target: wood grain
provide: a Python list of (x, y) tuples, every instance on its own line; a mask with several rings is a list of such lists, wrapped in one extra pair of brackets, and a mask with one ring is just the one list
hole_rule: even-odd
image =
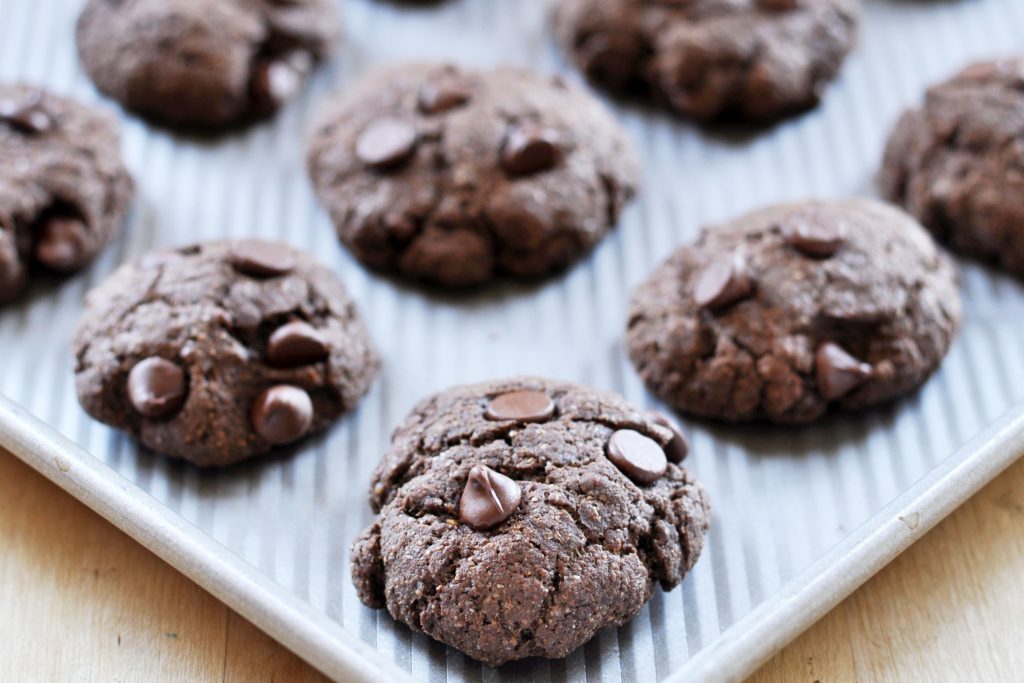
[(324, 681), (314, 670), (164, 562), (5, 451), (0, 451), (0, 537), (4, 546), (0, 558), (0, 681), (231, 681)]
[[(0, 681), (323, 681), (318, 673), (176, 571), (10, 455), (0, 453)], [(767, 664), (750, 680), (760, 683), (779, 681), (1020, 681), (1024, 667), (1024, 503), (1024, 463), (1019, 462)]]
[(800, 637), (751, 678), (751, 683), (785, 681), (1024, 681), (1024, 463), (1021, 459)]

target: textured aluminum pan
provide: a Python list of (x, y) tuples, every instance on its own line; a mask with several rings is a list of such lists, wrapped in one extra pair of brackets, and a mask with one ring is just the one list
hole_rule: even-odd
[[(314, 201), (303, 171), (304, 133), (315, 104), (375, 63), (418, 56), (449, 57), (469, 64), (516, 63), (574, 76), (552, 42), (543, 0), (454, 0), (422, 10), (371, 0), (343, 2), (348, 27), (345, 48), (301, 99), (271, 123), (212, 143), (179, 138), (126, 118), (124, 151), (140, 194), (124, 234), (89, 271), (59, 287), (38, 287), (26, 302), (0, 310), (0, 442), (328, 674), (346, 680), (725, 680), (740, 678), (799, 633), (1024, 451), (1024, 412), (1010, 409), (1024, 394), (1024, 289), (1013, 280), (972, 264), (963, 266), (966, 325), (940, 372), (915, 397), (862, 416), (832, 418), (808, 429), (728, 428), (688, 422), (693, 449), (690, 465), (710, 489), (716, 513), (705, 554), (680, 588), (655, 596), (630, 625), (605, 631), (563, 661), (527, 661), (494, 671), (394, 623), (387, 614), (359, 604), (347, 575), (347, 545), (371, 518), (363, 491), (392, 427), (421, 395), (449, 385), (521, 372), (550, 375), (615, 389), (639, 404), (655, 405), (628, 364), (621, 345), (628, 291), (676, 246), (694, 238), (699, 226), (775, 200), (868, 193), (886, 132), (900, 110), (920, 97), (924, 87), (972, 58), (1024, 49), (1024, 4), (1013, 0), (867, 1), (860, 44), (820, 110), (753, 136), (703, 131), (654, 111), (612, 102), (644, 157), (647, 184), (621, 225), (589, 258), (563, 277), (532, 287), (505, 287), (472, 297), (434, 297), (366, 273), (338, 247), (328, 221)], [(84, 292), (121, 262), (158, 245), (245, 234), (282, 237), (316, 252), (340, 271), (363, 311), (385, 358), (382, 375), (358, 411), (292, 454), (209, 474), (159, 458), (83, 415), (74, 396), (70, 339)], [(98, 99), (75, 60), (72, 33), (79, 0), (0, 0), (0, 80), (31, 80), (86, 100)]]

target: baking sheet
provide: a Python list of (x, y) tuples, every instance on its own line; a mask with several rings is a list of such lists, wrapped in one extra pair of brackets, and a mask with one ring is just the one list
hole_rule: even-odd
[[(90, 270), (59, 287), (37, 286), (26, 301), (0, 312), (0, 441), (336, 679), (391, 680), (405, 672), (416, 681), (578, 680), (627, 681), (730, 679), (750, 671), (1021, 453), (1024, 418), (1010, 408), (1024, 396), (1024, 289), (1010, 278), (964, 263), (965, 327), (938, 375), (911, 399), (861, 416), (831, 418), (807, 429), (729, 428), (684, 420), (693, 447), (689, 465), (711, 491), (714, 521), (702, 559), (678, 589), (656, 595), (631, 624), (604, 632), (562, 661), (523, 661), (494, 671), (361, 606), (348, 578), (347, 545), (372, 518), (364, 489), (393, 427), (419, 397), (446, 386), (522, 372), (560, 377), (617, 390), (638, 404), (658, 407), (633, 372), (621, 344), (629, 290), (675, 247), (694, 238), (700, 226), (776, 200), (869, 193), (887, 129), (903, 107), (918, 100), (924, 88), (972, 58), (1024, 51), (1024, 3), (1006, 0), (867, 0), (859, 45), (820, 110), (757, 134), (703, 130), (635, 105), (611, 102), (643, 155), (646, 185), (616, 231), (567, 275), (535, 286), (506, 285), (471, 297), (432, 296), (366, 272), (337, 245), (330, 223), (314, 201), (303, 167), (305, 131), (318, 102), (374, 64), (397, 59), (444, 57), (471, 64), (515, 63), (576, 77), (551, 39), (545, 0), (454, 0), (420, 9), (373, 0), (346, 0), (346, 45), (303, 96), (275, 121), (213, 142), (176, 137), (126, 116), (124, 152), (140, 191), (126, 230)], [(74, 396), (70, 340), (84, 292), (122, 262), (157, 246), (242, 234), (283, 238), (315, 252), (341, 273), (383, 353), (384, 371), (357, 412), (289, 454), (211, 474), (160, 458), (84, 415)], [(29, 80), (88, 101), (100, 99), (78, 67), (71, 35), (80, 0), (0, 0), (0, 80)]]

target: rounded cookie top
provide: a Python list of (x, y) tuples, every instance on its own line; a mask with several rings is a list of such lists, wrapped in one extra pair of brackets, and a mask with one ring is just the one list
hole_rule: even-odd
[(928, 90), (924, 106), (905, 112), (889, 138), (879, 179), (882, 191), (890, 200), (905, 206), (933, 233), (959, 251), (997, 261), (1008, 271), (1024, 277), (1024, 57), (973, 64), (949, 80)]
[(650, 389), (681, 412), (728, 421), (766, 420), (781, 423), (805, 423), (820, 417), (830, 405), (852, 411), (885, 402), (918, 387), (938, 367), (958, 329), (961, 317), (957, 275), (949, 258), (937, 248), (928, 233), (902, 211), (870, 199), (851, 199), (781, 205), (757, 211), (704, 231), (696, 243), (679, 250), (633, 293), (628, 330), (628, 347), (631, 360)]
[(87, 72), (100, 90), (142, 116), (165, 124), (206, 129), (223, 128), (270, 115), (297, 93), (318, 63), (328, 55), (340, 34), (340, 21), (331, 0), (88, 0), (79, 18), (76, 33), (79, 55)]
[(699, 556), (711, 514), (706, 493), (688, 471), (675, 463), (686, 453), (681, 434), (662, 416), (638, 411), (614, 394), (564, 382), (532, 378), (517, 378), (449, 389), (421, 401), (393, 435), (392, 446), (374, 473), (370, 501), (381, 517), (352, 545), (352, 575), (361, 600), (373, 607), (387, 607), (394, 618), (491, 666), (528, 656), (562, 657), (590, 639), (602, 627), (624, 624), (639, 611), (659, 583), (666, 591), (677, 585)]
[(638, 160), (619, 126), (601, 104), (583, 91), (555, 79), (508, 67), (479, 72), (441, 64), (403, 64), (375, 71), (323, 109), (309, 148), (309, 171), (319, 197), (328, 210), (342, 242), (365, 264), (437, 285), (461, 288), (481, 284), (500, 274), (534, 279), (564, 268), (601, 239), (616, 222), (623, 204), (634, 194), (639, 176)]
[(771, 120), (815, 106), (854, 43), (859, 10), (855, 0), (589, 0), (563, 0), (557, 4), (556, 29), (573, 59), (593, 81), (616, 90), (637, 92), (655, 98), (682, 115), (699, 120), (728, 119)]
[(0, 215), (0, 303), (13, 300), (23, 293), (33, 272), (72, 273), (89, 263), (122, 225), (133, 191), (133, 183), (121, 158), (120, 130), (112, 116), (28, 85), (0, 85)]
[(204, 466), (225, 465), (267, 452), (325, 427), (352, 408), (367, 390), (380, 364), (360, 317), (336, 275), (309, 256), (280, 243), (244, 240), (211, 242), (152, 252), (137, 263), (124, 265), (89, 294), (74, 341), (76, 384), (80, 404), (94, 418), (132, 434), (152, 450)]

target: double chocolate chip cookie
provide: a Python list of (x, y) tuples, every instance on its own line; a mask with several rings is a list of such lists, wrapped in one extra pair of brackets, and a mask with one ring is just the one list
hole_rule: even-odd
[(1018, 276), (1024, 276), (1024, 58), (975, 63), (949, 80), (930, 89), (923, 106), (904, 113), (888, 141), (880, 177), (881, 191), (891, 200), (903, 205), (940, 239), (961, 252), (992, 260)]
[(556, 27), (567, 50), (590, 79), (613, 90), (636, 93), (658, 100), (681, 115), (703, 121), (722, 119), (771, 120), (815, 106), (854, 43), (859, 13), (857, 0), (563, 0), (557, 3)]
[(33, 273), (69, 274), (87, 265), (120, 228), (133, 192), (133, 183), (121, 159), (119, 127), (113, 117), (67, 99), (24, 85), (0, 85), (0, 260), (0, 303), (12, 301), (23, 293)]
[(327, 107), (315, 128), (309, 152), (309, 170), (318, 195), (330, 214), (341, 240), (358, 259), (369, 266), (441, 286), (460, 287), (479, 285), (501, 274), (519, 278), (537, 278), (567, 267), (614, 227), (624, 203), (635, 193), (639, 174), (638, 161), (618, 125), (602, 105), (586, 93), (559, 80), (512, 68), (477, 71), (437, 64), (404, 64), (374, 72)]
[(705, 231), (695, 244), (678, 251), (634, 292), (628, 329), (629, 355), (650, 390), (681, 412), (728, 421), (766, 420), (781, 423), (806, 423), (819, 417), (832, 405), (844, 410), (858, 410), (891, 400), (920, 386), (939, 365), (959, 328), (961, 311), (955, 268), (923, 228), (904, 212), (871, 199), (775, 205)]
[(88, 0), (79, 18), (76, 36), (81, 62), (99, 89), (131, 110), (155, 121), (175, 126), (204, 129), (222, 128), (269, 116), (299, 91), (316, 66), (327, 57), (340, 34), (340, 22), (332, 0)]
[(705, 490), (679, 463), (686, 454), (686, 440), (664, 416), (639, 412), (617, 395), (567, 383), (528, 377), (450, 389), (423, 400), (393, 435), (392, 446), (373, 475), (370, 502), (381, 517), (352, 545), (352, 575), (360, 597), (369, 607), (387, 607), (394, 618), (491, 666), (530, 656), (561, 658), (587, 641), (601, 628), (625, 623), (641, 609), (659, 583), (666, 591), (676, 586), (698, 558), (711, 515)]
[(152, 252), (136, 264), (125, 265), (89, 294), (74, 343), (76, 383), (79, 400), (87, 412), (98, 420), (128, 432), (155, 451), (204, 466), (226, 465), (259, 455), (326, 427), (355, 405), (368, 388), (378, 368), (378, 358), (354, 306), (335, 274), (306, 255), (280, 243), (246, 240), (203, 243), (178, 249)]

